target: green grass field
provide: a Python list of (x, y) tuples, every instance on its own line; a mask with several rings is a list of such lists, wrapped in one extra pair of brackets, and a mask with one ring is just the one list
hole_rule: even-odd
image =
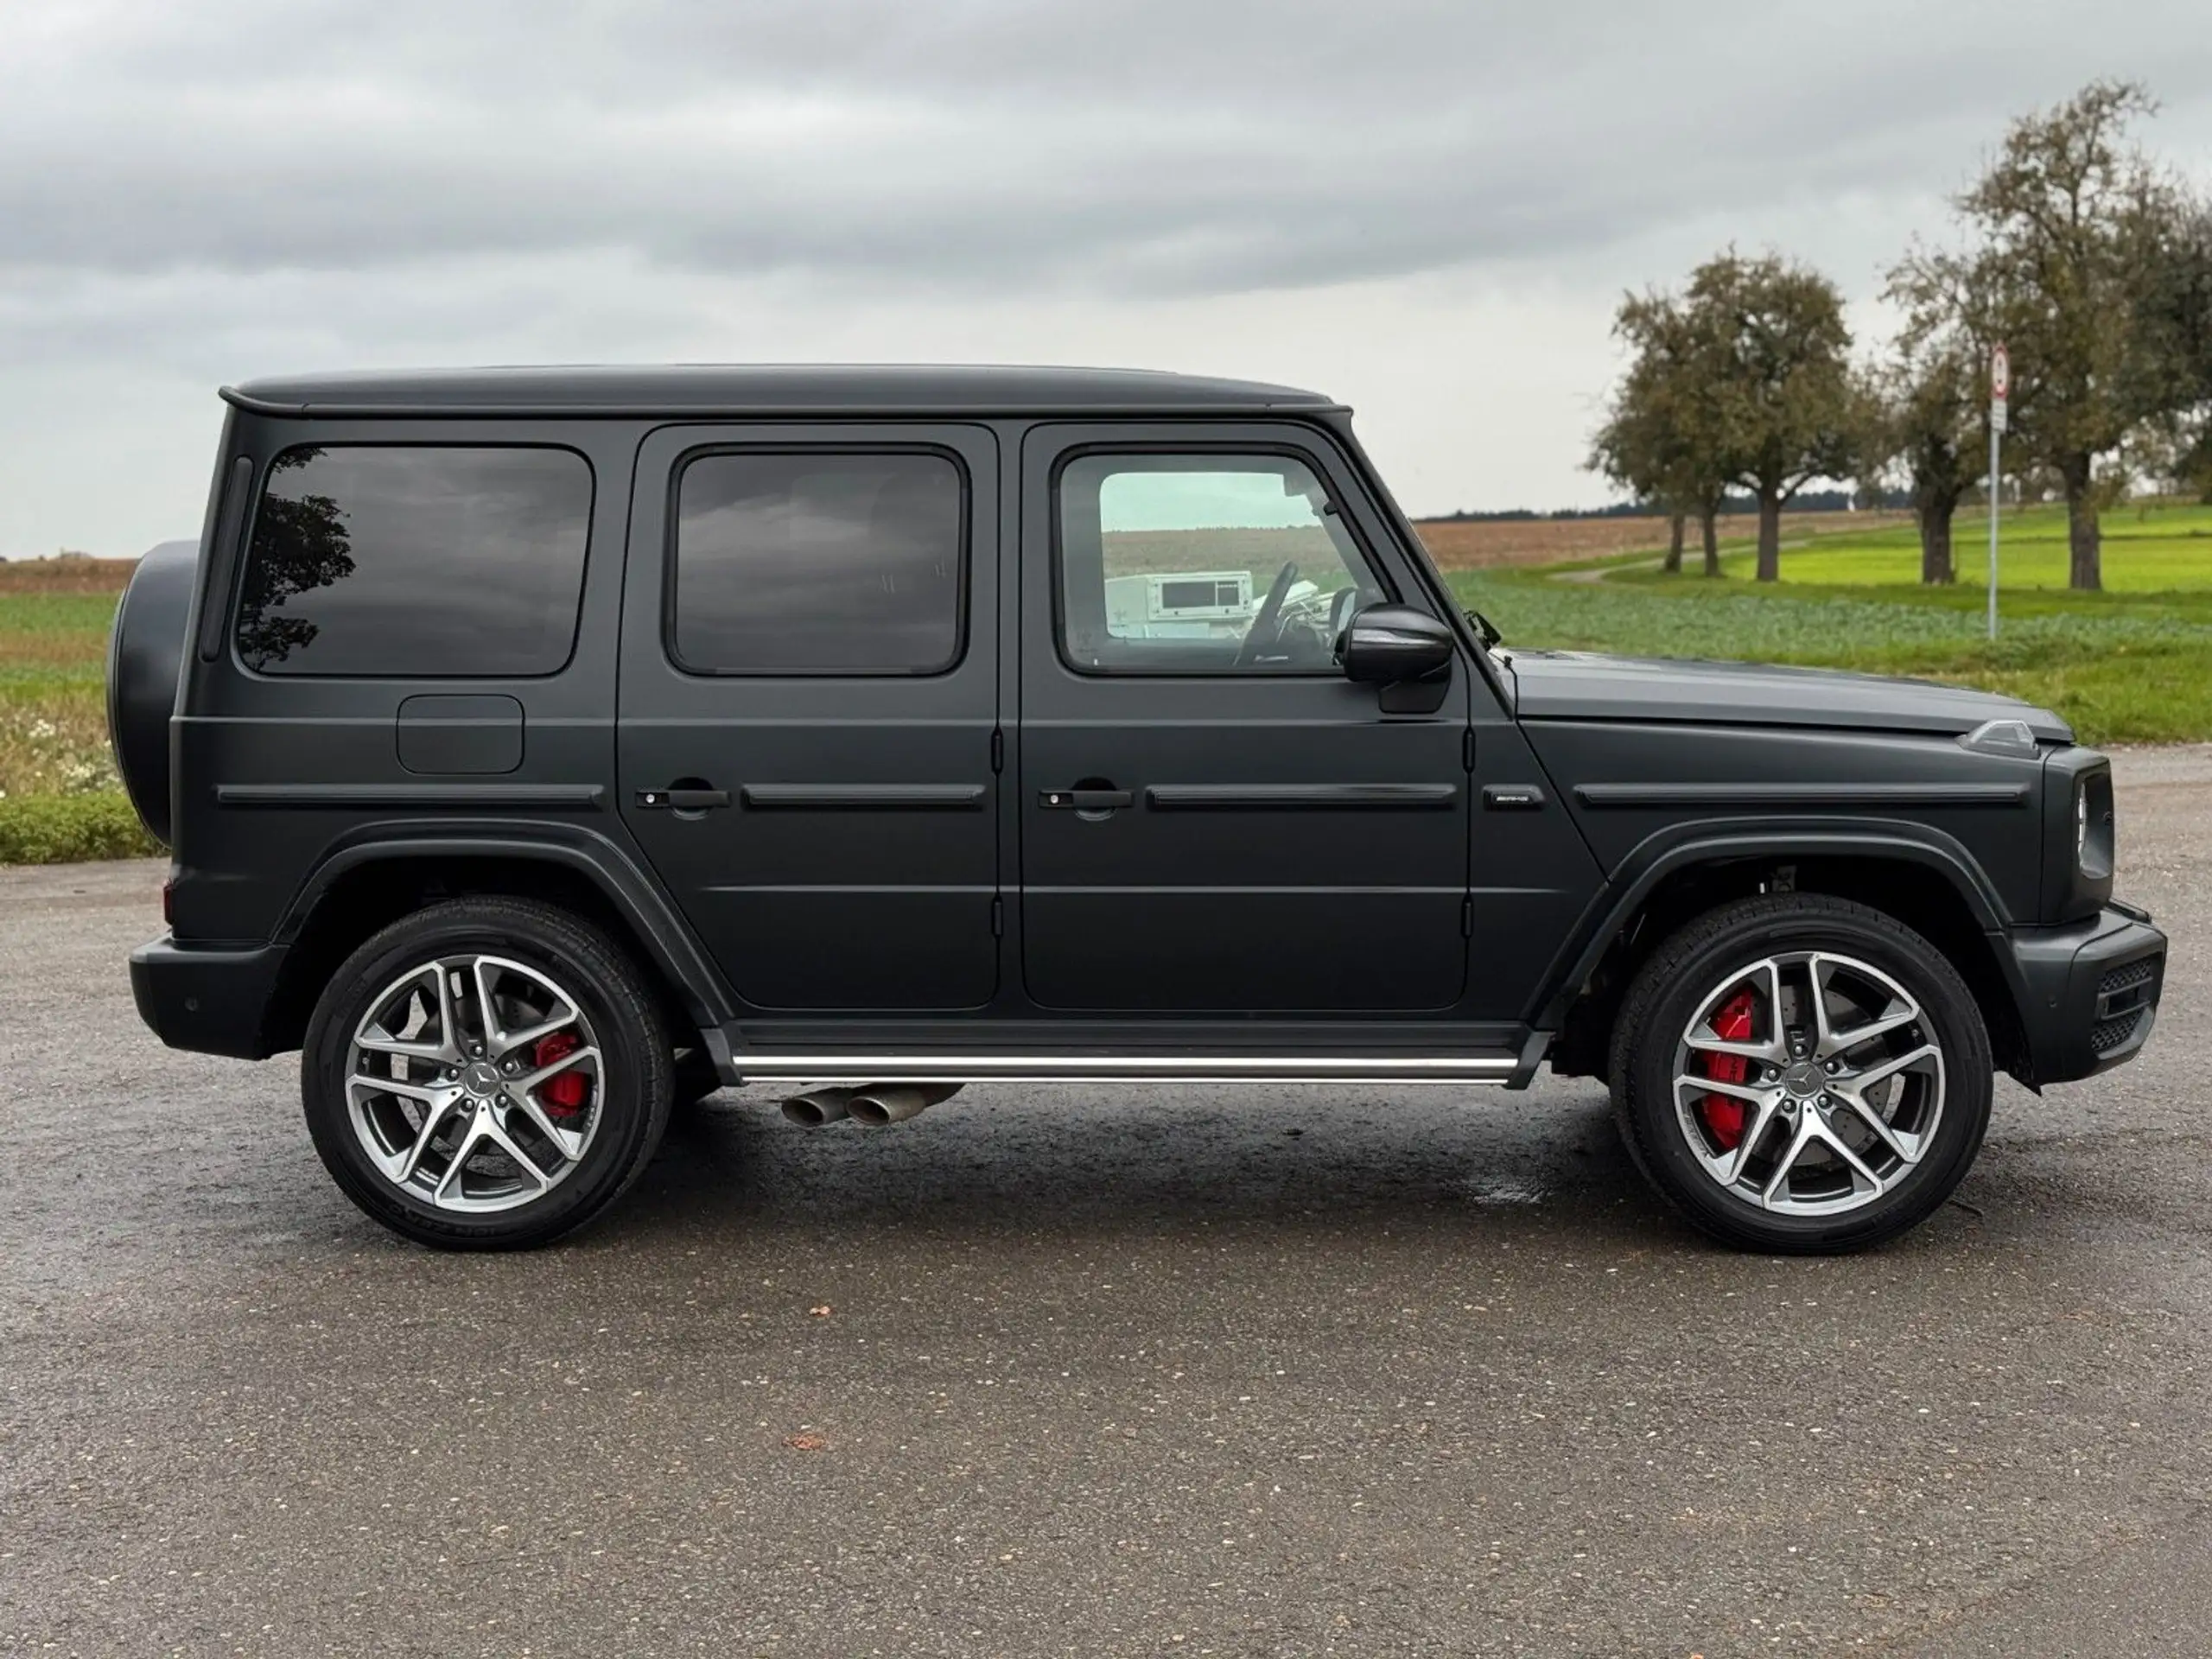
[(1750, 542), (1724, 543), (1720, 579), (1695, 573), (1665, 575), (1645, 553), (1580, 567), (1604, 574), (1599, 582), (1560, 580), (1563, 568), (1466, 572), (1452, 578), (1461, 594), (1518, 645), (1645, 654), (1765, 660), (1921, 677), (1999, 690), (2058, 710), (2088, 743), (2212, 740), (2212, 508), (2164, 504), (2120, 508), (2105, 518), (2105, 593), (2079, 595), (2066, 589), (2065, 519), (2058, 508), (2006, 513), (2000, 524), (2000, 638), (1993, 645), (1984, 636), (1986, 518), (1962, 514), (1954, 529), (1961, 582), (1946, 589), (1919, 585), (1917, 535), (1910, 525), (1859, 533), (1847, 528), (1784, 548), (1779, 583), (1755, 584)]
[[(2105, 515), (2102, 523), (2105, 591), (2113, 594), (2212, 594), (2212, 505), (2159, 502), (2124, 505)], [(1842, 531), (1784, 550), (1781, 574), (1783, 585), (1918, 586), (1919, 546), (1916, 529), (1909, 524), (1862, 534)], [(1999, 520), (1999, 601), (2008, 594), (2066, 595), (2069, 564), (2066, 518), (2061, 507), (2007, 510)], [(1986, 591), (1988, 518), (1979, 510), (1959, 514), (1953, 523), (1954, 558), (1961, 586)], [(1747, 545), (1723, 554), (1724, 572), (1731, 578), (1750, 580), (1756, 556)]]

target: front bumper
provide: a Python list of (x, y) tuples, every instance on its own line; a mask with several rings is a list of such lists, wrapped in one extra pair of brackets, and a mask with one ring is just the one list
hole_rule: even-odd
[(129, 962), (134, 999), (143, 1020), (168, 1047), (250, 1059), (266, 1058), (273, 1051), (267, 1040), (268, 1018), (287, 950), (283, 944), (235, 949), (183, 946), (167, 936), (134, 950)]
[(2084, 1078), (2129, 1059), (2142, 1048), (2153, 1027), (2163, 983), (2168, 940), (2143, 911), (2114, 904), (2088, 921), (2056, 927), (2017, 929), (2007, 938), (2019, 976), (2023, 1020), (2035, 1084), (2039, 1085)]

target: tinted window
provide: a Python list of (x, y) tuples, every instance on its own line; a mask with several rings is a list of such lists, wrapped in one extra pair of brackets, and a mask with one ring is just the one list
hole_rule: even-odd
[(937, 454), (749, 454), (702, 455), (684, 467), (679, 485), (671, 644), (681, 664), (701, 672), (852, 675), (936, 673), (951, 667), (961, 650), (964, 493), (961, 472), (949, 458)]
[(1388, 596), (1317, 474), (1304, 462), (1289, 455), (1164, 454), (1079, 456), (1063, 467), (1058, 484), (1060, 587), (1064, 652), (1071, 664), (1090, 672), (1331, 672), (1336, 640), (1352, 613)]
[(575, 633), (592, 495), (592, 473), (580, 454), (549, 448), (334, 446), (289, 448), (270, 463), (242, 582), (235, 637), (240, 658), (260, 673), (388, 677), (464, 677), (538, 675), (556, 671), (568, 659)]

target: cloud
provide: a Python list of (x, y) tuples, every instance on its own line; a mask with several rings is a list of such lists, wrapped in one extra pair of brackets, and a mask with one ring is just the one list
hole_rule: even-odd
[[(2154, 135), (2171, 154), (2212, 148), (2212, 38), (2183, 0), (2108, 4), (2085, 48), (2075, 5), (1716, 3), (1687, 7), (1146, 0), (906, 0), (719, 4), (494, 0), (111, 0), (0, 12), (0, 365), (176, 385), (312, 365), (556, 356), (826, 356), (853, 344), (906, 359), (1017, 340), (1062, 359), (1085, 346), (1157, 365), (1156, 344), (1211, 316), (1212, 362), (1311, 381), (1300, 361), (1363, 369), (1419, 350), (1404, 329), (1559, 311), (1601, 346), (1610, 296), (1678, 270), (1721, 241), (1789, 245), (1864, 294), (1912, 226), (1929, 227), (2008, 116), (2103, 72), (2145, 73), (2171, 105)], [(1522, 485), (1471, 455), (1442, 505), (1594, 494), (1576, 470), (1593, 385), (1560, 385), (1537, 412), (1559, 459)], [(0, 489), (33, 497), (0, 507), (0, 533), (53, 538), (64, 486), (0, 459)], [(1265, 295), (1286, 296), (1320, 339), (1268, 341), (1222, 308), (1276, 315)], [(1476, 339), (1461, 374), (1512, 361), (1533, 342)], [(1582, 372), (1593, 341), (1560, 335), (1549, 355)]]
[(1700, 207), (1756, 212), (1804, 193), (1925, 183), (1932, 139), (1992, 130), (2033, 66), (2034, 3), (2008, 9), (2007, 47), (1995, 67), (1974, 67), (1972, 17), (1910, 15), (1916, 51), (1874, 27), (1837, 35), (1831, 7), (1716, 5), (1686, 22), (1671, 8), (1222, 5), (1178, 3), (732, 6), (202, 3), (99, 8), (107, 28), (58, 30), (8, 54), (0, 82), (0, 220), (16, 227), (0, 259), (27, 270), (365, 270), (454, 258), (619, 246), (672, 270), (805, 273), (866, 286), (1191, 294), (1400, 274), (1465, 262), (1583, 256)]

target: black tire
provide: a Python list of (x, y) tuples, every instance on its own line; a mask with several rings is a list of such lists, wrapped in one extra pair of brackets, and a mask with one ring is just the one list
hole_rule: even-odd
[[(1866, 1249), (1891, 1239), (1922, 1221), (1946, 1200), (1970, 1167), (1986, 1133), (1993, 1091), (1992, 1048), (1978, 1006), (1954, 964), (1924, 938), (1891, 916), (1848, 900), (1817, 894), (1774, 894), (1729, 904), (1694, 920), (1662, 943), (1640, 969), (1624, 1001), (1613, 1034), (1610, 1073), (1616, 1121), (1631, 1160), (1657, 1191), (1699, 1229), (1735, 1247), (1776, 1254), (1832, 1254)], [(1674, 1082), (1677, 1046), (1711, 989), (1763, 958), (1811, 950), (1844, 954), (1889, 975), (1909, 992), (1924, 1015), (1925, 1039), (1940, 1048), (1944, 1081), (1942, 1112), (1916, 1164), (1892, 1187), (1857, 1209), (1821, 1217), (1770, 1213), (1716, 1179), (1694, 1154), (1675, 1109)]]
[[(327, 984), (312, 1016), (302, 1052), (302, 1097), (307, 1123), (320, 1156), (339, 1185), (365, 1213), (397, 1233), (423, 1244), (450, 1249), (522, 1249), (544, 1245), (589, 1224), (618, 1199), (649, 1163), (668, 1124), (674, 1085), (674, 1053), (657, 998), (632, 959), (600, 929), (556, 906), (530, 900), (490, 897), (454, 899), (416, 912), (377, 933), (348, 957)], [(351, 1122), (346, 1084), (353, 1034), (374, 1000), (414, 965), (479, 950), (517, 962), (550, 977), (582, 1010), (601, 1049), (599, 1121), (580, 1157), (550, 1189), (516, 1207), (483, 1215), (457, 1214), (404, 1191), (372, 1162)]]

